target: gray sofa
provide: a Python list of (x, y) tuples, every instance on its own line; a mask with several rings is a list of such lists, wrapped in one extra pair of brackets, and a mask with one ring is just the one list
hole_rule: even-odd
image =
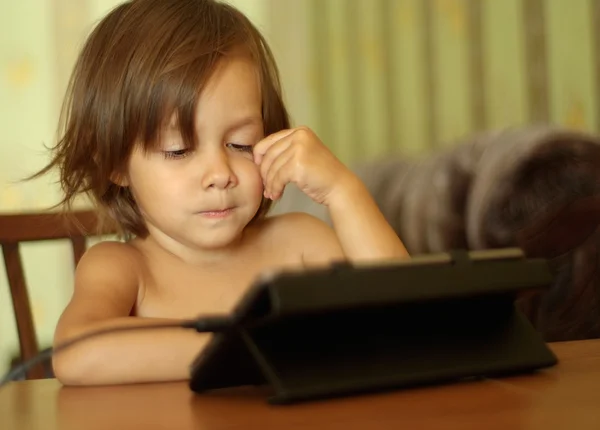
[[(549, 290), (521, 297), (517, 300), (520, 307), (548, 341), (568, 340), (600, 337), (600, 279), (598, 275), (600, 236), (600, 138), (591, 134), (542, 125), (481, 133), (454, 144), (449, 149), (417, 160), (405, 158), (398, 154), (354, 166), (353, 170), (366, 184), (386, 218), (412, 254), (440, 252), (456, 249), (486, 249), (519, 246), (528, 256), (548, 258), (556, 280)], [(308, 212), (330, 223), (326, 209), (312, 202), (293, 186), (289, 186), (281, 199), (272, 210), (273, 214), (295, 211)]]

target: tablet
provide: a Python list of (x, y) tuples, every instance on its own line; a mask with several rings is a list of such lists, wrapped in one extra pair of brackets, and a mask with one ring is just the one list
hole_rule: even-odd
[(197, 393), (244, 385), (267, 385), (271, 388), (270, 403), (283, 403), (462, 380), (498, 376), (531, 371), (556, 364), (557, 360), (540, 335), (514, 305), (518, 293), (533, 289), (547, 288), (553, 280), (546, 261), (542, 259), (527, 259), (518, 248), (471, 252), (461, 251), (416, 257), (406, 260), (353, 265), (342, 262), (326, 268), (300, 271), (285, 271), (260, 278), (240, 301), (234, 312), (235, 326), (228, 331), (216, 334), (191, 365), (190, 389)]

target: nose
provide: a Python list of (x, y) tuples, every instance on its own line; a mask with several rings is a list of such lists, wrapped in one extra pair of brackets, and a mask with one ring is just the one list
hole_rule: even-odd
[(231, 167), (229, 158), (224, 150), (218, 150), (216, 151), (205, 151), (200, 156), (202, 160), (203, 169), (202, 182), (202, 187), (205, 189), (215, 188), (216, 189), (228, 189), (236, 186), (238, 181), (236, 176)]

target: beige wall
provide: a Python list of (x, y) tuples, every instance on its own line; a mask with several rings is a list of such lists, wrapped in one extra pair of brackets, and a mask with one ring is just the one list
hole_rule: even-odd
[[(51, 204), (58, 194), (55, 188), (49, 185), (48, 179), (22, 184), (12, 183), (32, 172), (43, 164), (45, 157), (42, 144), (51, 144), (57, 115), (56, 102), (57, 67), (52, 2), (37, 0), (25, 0), (17, 2), (4, 1), (0, 4), (0, 115), (0, 208), (3, 212), (38, 208)], [(27, 279), (33, 286), (33, 308), (41, 339), (46, 343), (50, 338), (58, 310), (67, 299), (69, 279), (60, 261), (66, 250), (63, 246), (23, 246)], [(4, 371), (9, 354), (17, 351), (17, 340), (3, 264), (0, 261), (0, 371)]]

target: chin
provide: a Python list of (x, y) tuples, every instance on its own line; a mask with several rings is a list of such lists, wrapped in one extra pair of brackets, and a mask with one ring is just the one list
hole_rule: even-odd
[(233, 231), (221, 232), (211, 232), (202, 234), (195, 238), (190, 238), (195, 247), (208, 250), (216, 250), (228, 247), (236, 242), (241, 237), (242, 230), (231, 230)]

